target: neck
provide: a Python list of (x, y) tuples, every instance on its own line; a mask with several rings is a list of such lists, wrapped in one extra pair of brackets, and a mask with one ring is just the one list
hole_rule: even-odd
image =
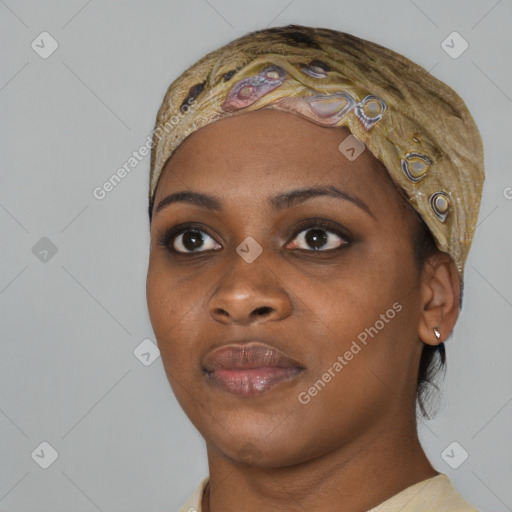
[(284, 467), (249, 467), (236, 464), (222, 455), (215, 448), (208, 445), (208, 457), (210, 473), (210, 484), (203, 500), (203, 512), (229, 512), (233, 511), (258, 512), (265, 510), (279, 510), (284, 512), (302, 510), (313, 512), (329, 510), (344, 512), (358, 512), (371, 509), (408, 487), (438, 474), (428, 460), (418, 440), (415, 421), (413, 430), (410, 423), (394, 430), (384, 429), (364, 436), (315, 459)]

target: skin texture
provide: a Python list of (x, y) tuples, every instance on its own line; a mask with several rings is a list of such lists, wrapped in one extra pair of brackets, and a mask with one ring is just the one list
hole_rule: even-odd
[[(348, 129), (323, 127), (292, 114), (266, 108), (215, 122), (189, 135), (167, 163), (157, 189), (151, 231), (151, 249), (147, 280), (148, 310), (168, 379), (182, 408), (206, 441), (211, 485), (203, 501), (204, 511), (214, 512), (279, 510), (283, 511), (368, 510), (407, 487), (437, 474), (422, 450), (416, 434), (415, 394), (418, 365), (423, 344), (438, 344), (432, 328), (439, 327), (442, 342), (452, 330), (458, 316), (458, 274), (451, 257), (437, 252), (421, 270), (414, 261), (412, 244), (413, 216), (382, 165), (368, 150), (351, 162), (337, 148), (349, 134)], [(200, 361), (213, 349), (238, 340), (262, 340), (300, 362), (305, 369), (300, 376), (254, 397), (241, 397), (211, 386)], [(397, 302), (403, 307), (354, 356), (306, 405), (298, 400), (351, 346), (361, 332), (373, 325)], [(371, 213), (349, 201), (323, 195), (275, 211), (268, 199), (281, 191), (331, 185), (365, 202)], [(168, 229), (190, 221), (204, 226), (202, 253), (174, 254), (159, 241)], [(215, 195), (222, 204), (222, 211), (212, 211), (183, 201), (170, 204), (156, 214), (157, 205), (169, 194), (187, 190)], [(342, 237), (323, 227), (329, 249), (316, 249), (303, 238), (320, 217), (352, 235)], [(249, 236), (264, 249), (255, 261), (249, 264), (235, 250)], [(173, 245), (185, 251), (178, 232)]]

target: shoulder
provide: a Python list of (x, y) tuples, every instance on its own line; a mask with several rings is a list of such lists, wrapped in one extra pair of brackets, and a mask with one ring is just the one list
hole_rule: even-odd
[(464, 498), (456, 491), (447, 475), (441, 473), (431, 478), (410, 486), (369, 512), (388, 512), (400, 510), (402, 512), (480, 512), (464, 500)]
[(183, 506), (178, 512), (201, 512), (201, 507), (202, 497), (207, 484), (209, 480), (209, 476), (203, 479), (199, 484)]
[[(369, 512), (411, 512), (479, 512), (478, 510), (465, 501), (463, 497), (454, 489), (448, 476), (444, 474), (440, 474), (408, 487)], [(179, 512), (201, 512), (201, 503), (203, 494), (210, 477), (206, 477), (199, 484), (183, 506)]]

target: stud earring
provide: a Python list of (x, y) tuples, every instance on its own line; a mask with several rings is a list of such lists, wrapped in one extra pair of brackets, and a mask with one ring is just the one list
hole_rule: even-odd
[(439, 339), (440, 341), (441, 335), (441, 334), (438, 328), (434, 327), (433, 330), (435, 335), (438, 341)]

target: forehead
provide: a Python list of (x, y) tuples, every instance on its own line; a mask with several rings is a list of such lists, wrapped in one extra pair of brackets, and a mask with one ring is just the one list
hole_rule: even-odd
[(164, 168), (157, 190), (156, 201), (164, 195), (177, 190), (194, 189), (222, 195), (235, 191), (238, 196), (268, 195), (277, 191), (300, 186), (329, 185), (343, 186), (347, 191), (364, 196), (370, 200), (377, 200), (380, 195), (398, 195), (385, 168), (367, 148), (356, 159), (350, 160), (338, 147), (352, 136), (347, 128), (321, 126), (298, 115), (271, 108), (266, 108), (216, 121), (194, 132), (182, 142)]

